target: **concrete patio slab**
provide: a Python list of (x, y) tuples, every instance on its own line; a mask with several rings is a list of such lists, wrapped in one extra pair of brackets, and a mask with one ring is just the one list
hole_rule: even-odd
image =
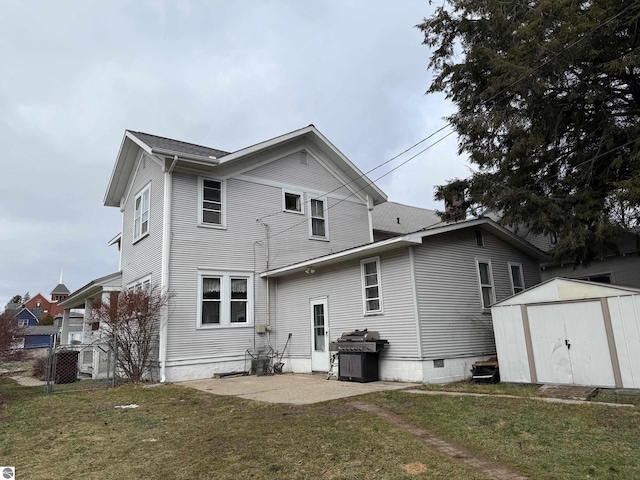
[(269, 376), (244, 376), (196, 380), (180, 382), (176, 384), (219, 395), (237, 396), (241, 398), (271, 403), (303, 405), (350, 397), (379, 391), (415, 388), (418, 384), (382, 381), (365, 383), (338, 381), (334, 379), (327, 380), (326, 375), (286, 373), (286, 374)]

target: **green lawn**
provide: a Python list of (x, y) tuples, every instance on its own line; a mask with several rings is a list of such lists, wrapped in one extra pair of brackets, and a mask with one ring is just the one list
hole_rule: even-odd
[[(154, 388), (126, 385), (112, 390), (44, 395), (40, 388), (16, 386), (11, 380), (0, 378), (0, 458), (3, 465), (15, 465), (19, 479), (93, 478), (98, 479), (233, 479), (321, 478), (332, 479), (481, 479), (486, 477), (448, 457), (433, 452), (418, 438), (384, 421), (352, 407), (349, 399), (308, 406), (281, 406), (219, 396), (171, 385)], [(640, 478), (640, 409), (548, 404), (528, 399), (426, 396), (397, 392), (386, 392), (359, 397), (357, 401), (374, 402), (466, 448), (534, 478), (606, 478), (619, 479)], [(113, 407), (137, 403), (140, 408), (124, 410)]]

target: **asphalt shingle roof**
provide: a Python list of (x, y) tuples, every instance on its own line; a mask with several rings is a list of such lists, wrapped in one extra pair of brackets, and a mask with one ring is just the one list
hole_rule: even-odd
[(372, 214), (373, 226), (374, 230), (403, 234), (413, 233), (424, 228), (443, 223), (434, 210), (415, 207), (394, 202), (385, 202), (374, 207)]
[(60, 283), (52, 290), (51, 294), (69, 294), (70, 292), (68, 289), (64, 284)]
[(175, 152), (202, 156), (207, 157), (213, 157), (220, 158), (230, 153), (221, 150), (181, 141), (171, 139), (154, 135), (129, 130), (129, 132), (137, 137), (152, 148), (159, 148), (173, 151)]

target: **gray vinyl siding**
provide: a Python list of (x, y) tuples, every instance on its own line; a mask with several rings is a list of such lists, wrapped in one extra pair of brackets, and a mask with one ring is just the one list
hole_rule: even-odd
[(246, 173), (248, 175), (280, 182), (284, 182), (323, 193), (329, 192), (335, 190), (338, 194), (348, 195), (352, 192), (343, 186), (342, 188), (343, 183), (317, 161), (313, 155), (309, 154), (306, 155), (306, 164), (302, 163), (303, 154), (300, 152), (296, 152), (286, 157), (254, 169)]
[[(122, 247), (122, 280), (125, 287), (139, 279), (150, 274), (152, 283), (159, 285), (161, 274), (162, 248), (163, 220), (164, 178), (161, 167), (151, 159), (147, 157), (138, 168), (137, 173), (133, 178), (131, 192), (124, 206), (123, 216)], [(135, 196), (151, 182), (150, 203), (149, 234), (133, 244), (134, 227)]]
[(326, 296), (328, 300), (329, 334), (331, 340), (336, 340), (343, 332), (366, 328), (380, 332), (380, 337), (389, 340), (390, 344), (382, 353), (382, 358), (416, 358), (418, 350), (416, 339), (416, 319), (411, 282), (409, 255), (406, 247), (380, 256), (380, 270), (383, 305), (384, 313), (377, 315), (364, 315), (360, 259), (343, 264), (325, 268), (318, 268), (314, 274), (300, 274), (277, 278), (277, 310), (274, 321), (275, 344), (281, 349), (285, 344), (288, 334), (292, 334), (291, 341), (284, 358), (309, 358), (311, 350), (311, 327), (310, 300)]
[(556, 277), (575, 278), (579, 279), (594, 275), (611, 274), (611, 282), (615, 284), (640, 288), (640, 257), (638, 253), (632, 253), (625, 256), (610, 257), (603, 260), (595, 260), (588, 266), (580, 266), (574, 267), (573, 263), (562, 266), (552, 266), (544, 268), (541, 273), (542, 280), (547, 280)]
[(415, 257), (415, 271), (423, 357), (427, 359), (450, 358), (496, 353), (490, 314), (482, 312), (482, 303), (477, 271), (476, 259), (489, 259), (491, 263), (495, 294), (497, 302), (512, 295), (508, 262), (522, 264), (524, 280), (527, 288), (540, 282), (539, 267), (537, 261), (487, 232), (483, 232), (484, 247), (477, 246), (474, 229), (468, 229), (425, 238), (422, 245), (414, 247)]
[[(221, 229), (198, 226), (198, 176), (181, 173), (173, 173), (172, 229), (170, 263), (170, 289), (175, 292), (168, 329), (167, 360), (219, 358), (240, 358), (248, 348), (262, 345), (267, 341), (266, 336), (255, 334), (253, 326), (204, 329), (197, 329), (198, 287), (198, 269), (254, 272), (254, 324), (267, 323), (266, 281), (258, 276), (260, 272), (364, 244), (369, 240), (367, 206), (352, 199), (338, 203), (336, 198), (327, 198), (330, 208), (328, 213), (329, 241), (309, 239), (308, 214), (282, 212), (282, 188), (234, 178), (226, 179), (226, 229)], [(290, 165), (291, 176), (278, 179), (289, 185), (297, 178), (295, 165)], [(268, 226), (270, 240), (266, 240), (266, 230), (263, 224)], [(299, 168), (304, 169), (308, 166), (300, 164)], [(269, 252), (269, 261), (267, 265), (267, 248)], [(252, 179), (256, 172), (251, 171)], [(262, 224), (258, 219), (263, 216)]]

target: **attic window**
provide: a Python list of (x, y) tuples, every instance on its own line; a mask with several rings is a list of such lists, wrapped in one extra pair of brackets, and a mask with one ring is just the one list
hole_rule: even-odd
[(303, 201), (301, 193), (289, 192), (283, 191), (284, 211), (289, 212), (299, 213), (303, 213)]
[(135, 196), (134, 205), (134, 241), (141, 238), (149, 233), (150, 198), (150, 185), (147, 185), (142, 191)]
[(483, 234), (481, 230), (475, 230), (476, 244), (479, 246), (483, 247), (484, 245), (484, 243)]

